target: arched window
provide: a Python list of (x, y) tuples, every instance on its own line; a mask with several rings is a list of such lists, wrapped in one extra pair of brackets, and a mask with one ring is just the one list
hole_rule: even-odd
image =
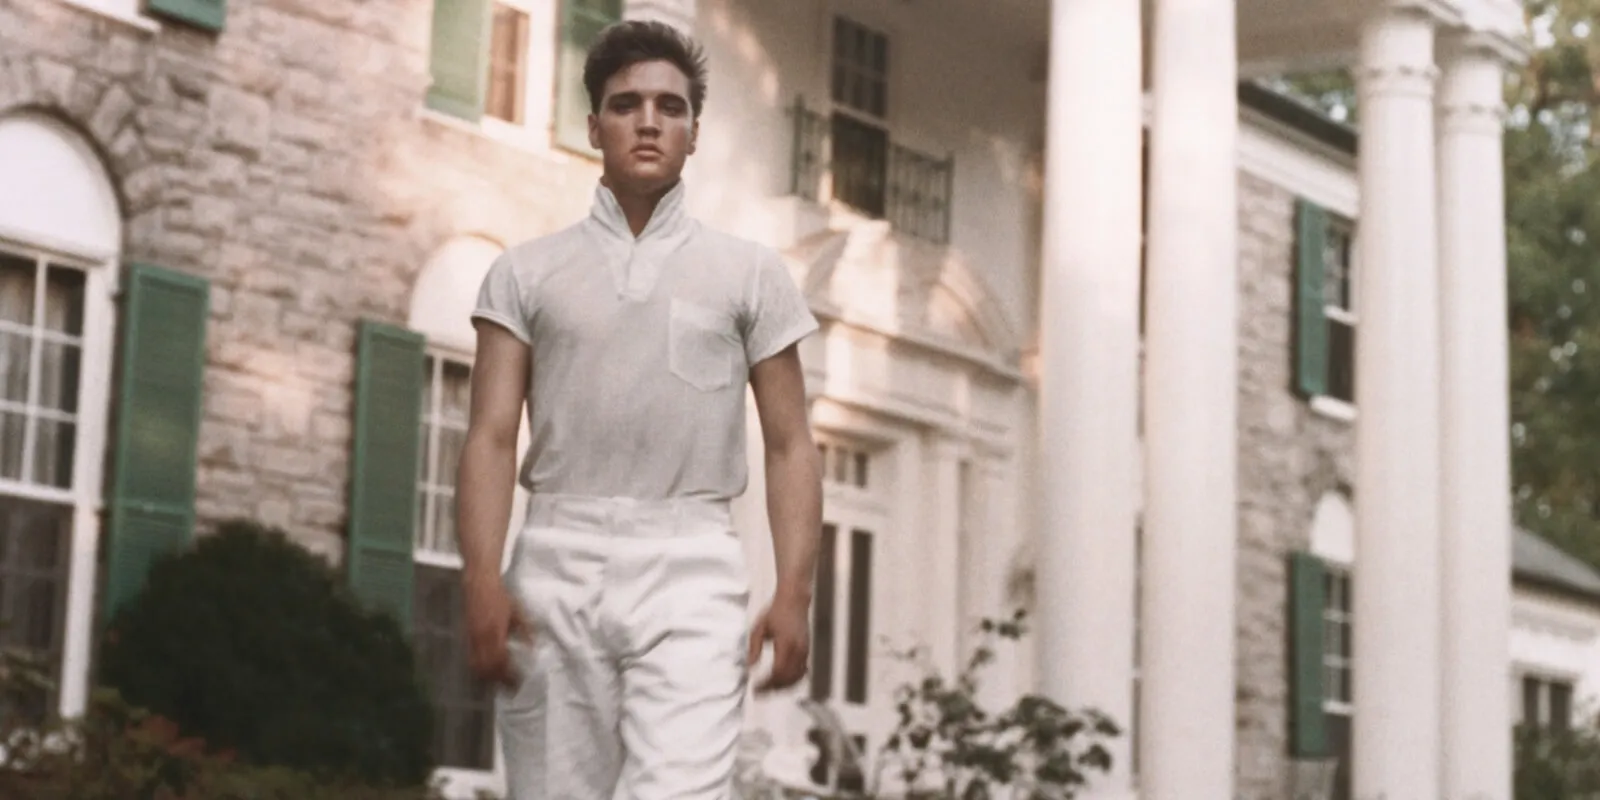
[(1315, 654), (1307, 654), (1313, 668), (1320, 667), (1322, 726), (1325, 738), (1324, 757), (1334, 761), (1332, 796), (1336, 800), (1347, 800), (1351, 795), (1349, 759), (1350, 755), (1353, 707), (1352, 686), (1352, 578), (1356, 557), (1355, 522), (1349, 499), (1342, 492), (1332, 491), (1321, 496), (1312, 518), (1310, 537), (1311, 556), (1318, 565), (1316, 570), (1320, 575), (1320, 614), (1321, 632), (1320, 641), (1306, 642), (1298, 637), (1295, 644), (1315, 648)]
[[(476, 335), (470, 319), (480, 285), (502, 248), (492, 240), (465, 235), (449, 241), (432, 256), (416, 280), (407, 326), (426, 338), (421, 427), (421, 455), (417, 491), (417, 524), (415, 535), (414, 632), (420, 661), (428, 673), (436, 712), (435, 755), (447, 780), (463, 789), (494, 788), (500, 771), (493, 722), (492, 689), (471, 679), (467, 657), (467, 643), (459, 586), (460, 559), (455, 524), (456, 472), (467, 429), (471, 371)], [(513, 507), (512, 530), (517, 529), (524, 498), (519, 488)]]
[(85, 703), (95, 591), (95, 555), (99, 546), (102, 473), (106, 446), (115, 312), (112, 301), (122, 221), (112, 184), (95, 151), (76, 131), (50, 115), (18, 112), (0, 119), (0, 244), (0, 622), (0, 645), (30, 650), (48, 657), (62, 688), (56, 704), (64, 715), (78, 714)]

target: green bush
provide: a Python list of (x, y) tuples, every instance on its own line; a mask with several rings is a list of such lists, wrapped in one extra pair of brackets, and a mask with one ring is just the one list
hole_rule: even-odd
[(230, 522), (181, 554), (153, 566), (144, 591), (130, 601), (109, 625), (103, 645), (103, 681), (134, 705), (174, 721), (184, 732), (256, 765), (287, 767), (330, 780), (350, 779), (376, 785), (421, 785), (433, 769), (430, 749), (432, 712), (408, 642), (394, 619), (362, 608), (331, 567), (278, 532), (247, 522)]
[(1568, 730), (1547, 730), (1518, 726), (1514, 733), (1514, 797), (1518, 800), (1589, 800), (1600, 797), (1600, 731), (1592, 726), (1583, 726)]

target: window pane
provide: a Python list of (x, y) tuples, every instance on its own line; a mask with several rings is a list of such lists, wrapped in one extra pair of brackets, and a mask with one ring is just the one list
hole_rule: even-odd
[(19, 333), (0, 331), (0, 399), (21, 403), (27, 401), (31, 338)]
[(26, 417), (20, 414), (0, 412), (0, 479), (21, 480), (23, 476), (23, 450), (26, 428)]
[(856, 470), (855, 474), (857, 487), (865, 489), (868, 485), (868, 471), (869, 459), (867, 453), (855, 453), (855, 464)]
[(49, 330), (80, 337), (82, 330), (86, 274), (79, 270), (53, 266), (48, 271), (45, 302), (45, 327)]
[(490, 47), (488, 85), (485, 111), (490, 116), (518, 124), (522, 122), (522, 106), (524, 63), (527, 50), (527, 15), (520, 10), (497, 4), (494, 11)]
[(434, 497), (434, 509), (435, 515), (432, 533), (432, 547), (437, 552), (453, 554), (458, 551), (455, 529), (455, 504), (453, 496), (441, 493)]
[(460, 599), (457, 570), (418, 564), (415, 571), (416, 589), (413, 609), (416, 647), (435, 710), (434, 755), (440, 766), (468, 769), (487, 770), (493, 767), (492, 734), (493, 721), (490, 688), (474, 679), (468, 666), (464, 616)]
[[(62, 611), (65, 598), (67, 559), (72, 510), (70, 506), (0, 496), (0, 647), (16, 648), (44, 658), (51, 678), (59, 680)], [(5, 706), (31, 719), (43, 719), (55, 705), (56, 692), (52, 689), (30, 696), (4, 698)]]
[(441, 408), (441, 416), (448, 422), (466, 426), (469, 416), (470, 402), (470, 367), (463, 363), (446, 360), (443, 365)]
[(821, 703), (831, 699), (834, 652), (837, 526), (826, 523), (822, 528), (819, 546), (812, 626), (812, 662), (810, 670), (810, 698)]
[(461, 453), (464, 446), (466, 435), (464, 431), (447, 428), (443, 428), (438, 433), (438, 442), (439, 450), (436, 473), (433, 477), (433, 485), (441, 487), (455, 487), (457, 483), (457, 471), (459, 467)]
[(67, 489), (72, 486), (73, 455), (75, 443), (76, 426), (72, 423), (45, 419), (35, 420), (36, 430), (33, 471), (31, 478), (33, 482)]
[(79, 381), (81, 365), (81, 350), (78, 345), (47, 341), (41, 344), (40, 381), (38, 404), (43, 408), (75, 413), (78, 407)]
[(1331, 796), (1332, 800), (1351, 800), (1352, 794), (1351, 772), (1352, 728), (1350, 715), (1341, 713), (1327, 713), (1325, 717), (1325, 723), (1331, 755), (1337, 760)]
[(846, 701), (854, 703), (865, 703), (867, 697), (871, 619), (872, 533), (855, 529), (852, 533), (850, 570), (851, 580), (849, 605), (850, 637), (846, 669)]
[(1355, 402), (1355, 326), (1330, 318), (1327, 323), (1328, 327), (1329, 363), (1329, 379), (1328, 392), (1331, 397), (1347, 402)]
[(1548, 684), (1549, 692), (1549, 714), (1548, 725), (1554, 729), (1564, 731), (1570, 728), (1572, 719), (1571, 701), (1572, 697), (1572, 685), (1563, 682), (1553, 681)]
[(0, 321), (12, 322), (22, 325), (31, 325), (33, 320), (34, 293), (36, 266), (33, 261), (8, 254), (0, 253)]
[(1540, 712), (1539, 683), (1535, 678), (1524, 677), (1522, 683), (1523, 717), (1523, 724), (1532, 727), (1541, 726), (1543, 722)]

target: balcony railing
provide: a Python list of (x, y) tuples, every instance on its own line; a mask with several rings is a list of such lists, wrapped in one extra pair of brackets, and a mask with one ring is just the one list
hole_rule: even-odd
[(791, 193), (814, 202), (822, 198), (825, 182), (831, 187), (829, 197), (873, 219), (883, 219), (909, 235), (942, 244), (949, 241), (954, 155), (942, 158), (922, 153), (891, 141), (886, 130), (849, 114), (834, 112), (830, 117), (807, 107), (803, 98), (797, 98), (790, 112), (794, 118)]

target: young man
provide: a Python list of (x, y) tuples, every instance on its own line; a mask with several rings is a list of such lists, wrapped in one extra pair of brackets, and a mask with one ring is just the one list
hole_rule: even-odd
[[(511, 797), (517, 800), (680, 800), (729, 798), (749, 669), (770, 641), (774, 662), (761, 690), (792, 687), (807, 671), (809, 608), (821, 513), (820, 464), (809, 430), (796, 343), (818, 327), (776, 252), (711, 230), (686, 216), (681, 171), (695, 144), (706, 85), (704, 58), (695, 44), (662, 23), (623, 22), (606, 30), (589, 52), (583, 77), (591, 102), (590, 139), (604, 159), (590, 217), (562, 231), (513, 247), (495, 262), (483, 284), (474, 320), (479, 339), (472, 386), (471, 425), (460, 463), (458, 503), (471, 657), (478, 675), (503, 684), (497, 707)], [(729, 525), (728, 502), (745, 491), (745, 386), (753, 388), (766, 450), (767, 498), (777, 565), (776, 594), (751, 630), (746, 628), (748, 593), (740, 541)], [(502, 577), (501, 558), (516, 478), (532, 492), (527, 521), (515, 538), (510, 565)], [(519, 471), (515, 446), (525, 399), (533, 440)]]

